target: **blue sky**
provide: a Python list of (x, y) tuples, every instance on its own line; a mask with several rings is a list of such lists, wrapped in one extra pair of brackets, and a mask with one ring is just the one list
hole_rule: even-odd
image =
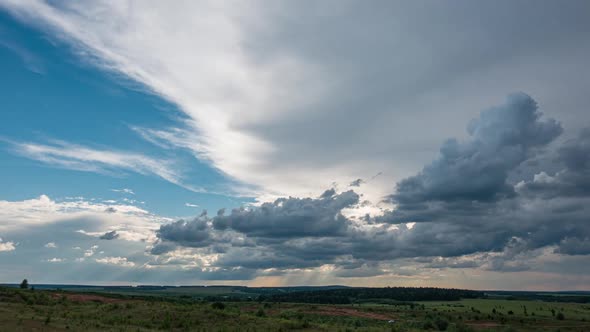
[[(199, 205), (203, 208), (216, 210), (228, 204), (239, 204), (249, 199), (231, 196), (229, 188), (222, 188), (229, 180), (207, 164), (191, 157), (189, 153), (181, 150), (166, 151), (146, 141), (130, 128), (134, 126), (149, 127), (174, 125), (182, 115), (172, 104), (143, 91), (142, 87), (119, 75), (102, 71), (76, 57), (68, 45), (50, 39), (45, 35), (15, 20), (3, 11), (0, 20), (2, 45), (0, 66), (4, 77), (1, 82), (3, 106), (1, 122), (3, 167), (6, 171), (0, 175), (3, 199), (20, 200), (45, 194), (56, 199), (81, 196), (102, 199), (120, 199), (125, 196), (117, 193), (111, 189), (133, 188), (135, 200), (144, 201), (153, 212), (174, 216), (196, 214), (194, 207), (187, 207), (185, 203)], [(182, 172), (187, 184), (193, 183), (211, 192), (228, 192), (228, 194), (211, 194), (197, 193), (153, 176), (146, 176), (129, 170), (108, 176), (94, 172), (74, 171), (45, 164), (25, 158), (13, 152), (14, 148), (9, 142), (24, 142), (44, 144), (56, 140), (65, 141), (100, 149), (116, 149), (122, 151), (138, 151), (154, 158), (174, 158)]]
[(359, 0), (310, 3), (291, 1), (225, 3), (201, 1), (170, 5), (148, 1), (91, 1), (83, 3), (35, 0), (0, 0), (0, 264), (5, 272), (0, 282), (14, 282), (26, 277), (32, 282), (119, 284), (125, 283), (287, 285), (317, 284), (441, 286), (486, 289), (589, 289), (590, 231), (587, 220), (590, 202), (590, 119), (588, 115), (590, 75), (589, 9), (587, 2), (503, 1), (491, 3), (464, 1), (427, 3), (377, 1), (368, 6)]

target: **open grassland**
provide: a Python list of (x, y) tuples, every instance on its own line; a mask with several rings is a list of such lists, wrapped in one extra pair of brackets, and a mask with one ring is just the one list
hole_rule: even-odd
[(590, 331), (590, 304), (489, 299), (469, 299), (458, 301), (434, 302), (404, 302), (384, 304), (370, 303), (338, 305), (258, 302), (254, 301), (232, 302), (215, 302), (199, 301), (183, 298), (133, 297), (121, 296), (111, 297), (104, 294), (50, 290), (23, 290), (0, 287), (0, 331), (222, 331), (446, 331)]

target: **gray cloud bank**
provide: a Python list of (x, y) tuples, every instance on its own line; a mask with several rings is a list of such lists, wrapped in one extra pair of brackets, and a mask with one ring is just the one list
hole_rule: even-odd
[[(590, 129), (584, 129), (578, 135), (559, 143), (556, 138), (564, 132), (561, 124), (553, 119), (545, 118), (532, 98), (524, 93), (509, 95), (505, 103), (484, 111), (467, 125), (468, 136), (465, 140), (450, 139), (443, 143), (438, 157), (416, 174), (398, 182), (395, 191), (384, 199), (396, 206), (380, 215), (358, 218), (345, 213), (360, 207), (360, 196), (352, 190), (338, 193), (333, 188), (314, 198), (282, 198), (259, 206), (234, 209), (228, 214), (223, 209), (211, 218), (205, 213), (191, 221), (182, 220), (159, 227), (157, 243), (150, 252), (158, 256), (174, 256), (174, 251), (184, 247), (197, 248), (202, 255), (216, 255), (210, 266), (216, 271), (253, 276), (280, 274), (289, 269), (303, 269), (331, 265), (338, 277), (360, 277), (384, 274), (383, 266), (399, 260), (409, 260), (424, 268), (479, 268), (487, 270), (507, 272), (531, 270), (536, 261), (548, 255), (590, 255), (588, 217), (590, 213)], [(548, 171), (529, 172), (525, 170), (530, 163)]]

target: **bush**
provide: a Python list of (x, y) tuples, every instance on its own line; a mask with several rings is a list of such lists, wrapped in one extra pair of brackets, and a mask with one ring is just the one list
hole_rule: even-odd
[(558, 320), (564, 320), (565, 318), (564, 314), (562, 312), (558, 312), (560, 313), (557, 313), (556, 318)]
[(225, 309), (225, 305), (223, 303), (219, 302), (215, 302), (211, 304), (211, 307), (214, 309), (220, 310), (224, 310)]
[(434, 326), (431, 321), (425, 321), (422, 326), (422, 329), (425, 330), (433, 329), (434, 327)]
[(265, 317), (266, 315), (266, 314), (262, 308), (258, 308), (260, 309), (256, 312), (256, 316), (261, 317)]
[(438, 330), (441, 331), (446, 331), (448, 327), (449, 322), (443, 319), (439, 318), (435, 321), (435, 324)]

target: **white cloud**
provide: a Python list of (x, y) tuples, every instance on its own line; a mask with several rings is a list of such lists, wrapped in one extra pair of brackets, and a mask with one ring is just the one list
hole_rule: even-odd
[[(193, 191), (202, 192), (203, 189), (182, 183), (182, 176), (177, 170), (177, 166), (171, 161), (158, 158), (153, 158), (140, 154), (127, 151), (101, 150), (68, 143), (61, 141), (53, 141), (52, 144), (44, 144), (13, 142), (8, 141), (13, 147), (15, 153), (54, 166), (74, 170), (109, 174), (120, 170), (130, 172), (134, 172), (146, 175), (155, 175), (167, 181)], [(135, 194), (131, 189), (123, 188), (125, 189), (113, 190), (127, 194)]]
[[(164, 148), (185, 148), (231, 177), (257, 187), (256, 194), (268, 197), (283, 194), (301, 196), (317, 195), (334, 181), (343, 184), (384, 171), (379, 181), (368, 181), (360, 188), (373, 200), (390, 191), (396, 180), (409, 175), (435, 154), (441, 140), (462, 131), (465, 120), (507, 93), (525, 88), (534, 96), (541, 95), (548, 112), (564, 112), (563, 97), (571, 101), (566, 121), (575, 127), (587, 101), (584, 86), (588, 86), (586, 63), (588, 55), (585, 20), (563, 19), (568, 24), (545, 25), (547, 11), (567, 18), (583, 11), (575, 5), (557, 10), (511, 2), (485, 7), (486, 19), (470, 20), (482, 12), (481, 5), (456, 4), (448, 6), (432, 3), (427, 7), (410, 3), (384, 3), (370, 10), (360, 2), (321, 2), (310, 6), (292, 2), (280, 2), (272, 5), (259, 1), (239, 2), (197, 1), (177, 3), (173, 6), (154, 1), (128, 2), (123, 1), (69, 2), (55, 5), (39, 0), (1, 0), (0, 4), (27, 22), (38, 22), (47, 31), (71, 43), (83, 59), (108, 70), (123, 74), (178, 106), (186, 116), (178, 126), (169, 128), (132, 128), (148, 140)], [(575, 82), (572, 89), (555, 88), (554, 79)], [(81, 168), (79, 160), (59, 156), (58, 162)], [(530, 15), (525, 23), (518, 14), (523, 9)], [(437, 130), (422, 130), (431, 123), (437, 123)]]
[(135, 266), (135, 263), (127, 260), (127, 258), (123, 257), (104, 257), (106, 258), (95, 259), (96, 262), (103, 264), (116, 265), (124, 267), (131, 267)]
[(111, 191), (116, 192), (122, 193), (125, 194), (135, 195), (135, 192), (131, 189), (127, 188), (124, 188), (120, 189), (111, 189)]
[(57, 263), (66, 261), (66, 259), (62, 258), (50, 258), (52, 259), (48, 259), (47, 262), (53, 263)]
[(3, 243), (2, 238), (0, 238), (0, 252), (5, 252), (14, 251), (15, 249), (15, 244), (12, 242), (4, 242)]
[(189, 207), (198, 208), (199, 206), (200, 205), (189, 203), (188, 202), (184, 204), (186, 205), (184, 206)]
[[(81, 6), (71, 3), (61, 10), (41, 1), (4, 1), (5, 5), (17, 15), (32, 16), (59, 31), (59, 35), (76, 45), (89, 60), (105, 68), (119, 72), (143, 84), (150, 90), (179, 105), (188, 117), (181, 128), (137, 129), (145, 137), (165, 144), (188, 148), (199, 158), (209, 161), (224, 173), (243, 182), (263, 186), (267, 192), (308, 192), (310, 187), (317, 191), (321, 190), (341, 174), (332, 167), (326, 168), (319, 177), (306, 175), (309, 167), (294, 167), (288, 184), (267, 157), (277, 148), (274, 144), (240, 127), (253, 121), (263, 121), (268, 115), (289, 112), (292, 104), (301, 106), (307, 102), (298, 97), (321, 91), (324, 85), (314, 78), (315, 68), (291, 56), (280, 57), (265, 65), (258, 65), (246, 54), (242, 44), (246, 41), (246, 33), (240, 23), (241, 18), (258, 21), (263, 4), (251, 3), (239, 5), (214, 2), (185, 3), (186, 8), (179, 6), (161, 6), (156, 3), (135, 4), (110, 2), (86, 4)], [(96, 168), (94, 164), (81, 163), (76, 156), (67, 155), (49, 148), (30, 146), (37, 158), (74, 168)], [(149, 40), (134, 37), (137, 31), (150, 36)], [(193, 13), (199, 13), (197, 20)]]
[(57, 246), (54, 242), (50, 242), (46, 244), (43, 246), (46, 248), (57, 248)]
[[(45, 195), (38, 196), (38, 198), (20, 201), (0, 201), (0, 230), (5, 232), (25, 229), (32, 226), (63, 222), (78, 218), (90, 218), (99, 224), (92, 229), (80, 230), (79, 232), (88, 236), (99, 237), (108, 230), (116, 230), (121, 239), (129, 241), (147, 241), (155, 239), (154, 230), (159, 228), (160, 224), (168, 222), (172, 219), (154, 215), (143, 209), (133, 205), (117, 204), (108, 204), (87, 200), (77, 200), (55, 201)], [(50, 248), (52, 244), (48, 243), (46, 247)]]
[(94, 255), (96, 251), (99, 247), (98, 245), (93, 245), (93, 246), (84, 252), (84, 257), (90, 257)]

